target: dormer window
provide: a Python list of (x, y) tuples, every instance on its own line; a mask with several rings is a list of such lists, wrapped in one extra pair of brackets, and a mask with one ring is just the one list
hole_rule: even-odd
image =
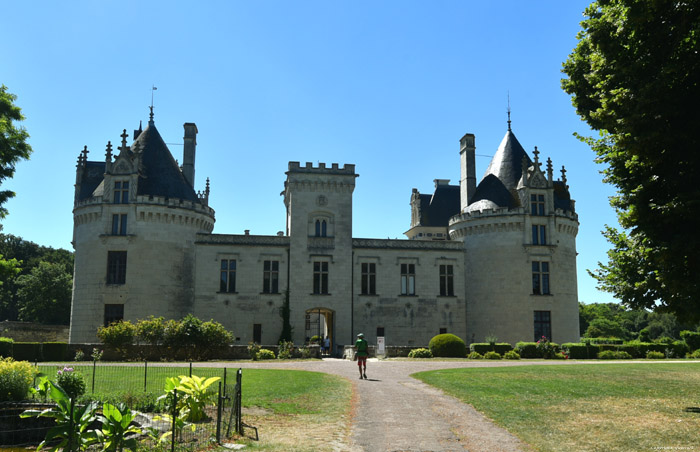
[(114, 204), (127, 204), (129, 199), (129, 181), (114, 181), (114, 191), (113, 189), (114, 197)]
[(545, 199), (544, 195), (540, 194), (531, 194), (531, 215), (544, 216), (545, 214)]

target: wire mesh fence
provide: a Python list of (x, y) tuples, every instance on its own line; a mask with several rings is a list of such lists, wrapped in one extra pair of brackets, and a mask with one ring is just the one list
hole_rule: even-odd
[[(142, 429), (138, 439), (142, 444), (144, 450), (198, 450), (214, 442), (221, 443), (232, 436), (243, 433), (244, 424), (241, 418), (242, 384), (242, 373), (240, 369), (198, 367), (177, 365), (142, 363), (95, 363), (88, 364), (75, 364), (70, 371), (80, 375), (85, 382), (85, 393), (75, 399), (76, 406), (84, 407), (92, 402), (96, 403), (101, 411), (105, 402), (116, 406), (121, 403), (136, 412), (134, 422)], [(0, 447), (38, 445), (55, 424), (53, 419), (41, 418), (20, 419), (19, 415), (27, 409), (46, 409), (54, 406), (49, 399), (36, 398), (26, 402), (0, 405)], [(53, 379), (64, 366), (46, 365), (38, 365), (39, 375)], [(190, 385), (186, 391), (166, 386), (166, 380), (174, 376), (180, 384), (184, 382)], [(67, 450), (79, 450), (70, 446)]]

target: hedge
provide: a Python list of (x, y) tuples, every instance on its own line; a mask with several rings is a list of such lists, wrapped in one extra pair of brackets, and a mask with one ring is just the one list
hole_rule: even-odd
[(605, 344), (598, 345), (582, 343), (566, 343), (561, 345), (562, 349), (566, 351), (570, 359), (595, 359), (598, 353), (605, 351), (622, 352), (626, 352), (633, 358), (644, 359), (649, 351), (660, 352), (666, 355), (667, 351), (671, 353), (673, 357), (679, 358), (684, 357), (688, 351), (688, 347), (686, 343), (682, 341), (676, 341), (671, 344), (650, 343), (638, 341), (631, 341), (621, 345)]
[(68, 357), (68, 343), (60, 342), (47, 342), (42, 344), (42, 356), (43, 360), (48, 361), (56, 361), (73, 360)]
[(17, 361), (30, 361), (30, 362), (42, 360), (42, 344), (37, 342), (15, 342), (13, 345), (13, 358)]
[(690, 352), (700, 349), (700, 332), (697, 332), (685, 330), (680, 332), (680, 336), (685, 342), (688, 346)]
[(490, 351), (494, 351), (500, 355), (502, 355), (514, 349), (509, 343), (497, 343), (493, 345), (489, 343), (473, 343), (469, 346), (471, 352), (477, 352), (483, 355)]
[(13, 346), (14, 340), (10, 338), (0, 337), (0, 357), (13, 357)]
[(434, 357), (466, 357), (466, 346), (463, 340), (457, 336), (448, 333), (446, 334), (440, 334), (432, 338), (429, 343), (429, 348)]

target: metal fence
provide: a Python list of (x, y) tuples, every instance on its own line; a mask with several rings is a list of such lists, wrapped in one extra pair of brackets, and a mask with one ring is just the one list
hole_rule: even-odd
[[(102, 403), (107, 402), (114, 404), (122, 403), (138, 413), (135, 421), (141, 428), (144, 434), (138, 439), (145, 443), (147, 450), (181, 451), (202, 449), (213, 442), (221, 443), (236, 434), (243, 435), (245, 426), (255, 430), (255, 440), (258, 430), (243, 423), (241, 414), (242, 400), (242, 372), (239, 368), (235, 373), (226, 368), (211, 368), (175, 365), (140, 363), (94, 363), (87, 365), (73, 365), (72, 370), (81, 374), (86, 384), (86, 393), (71, 404), (71, 408), (95, 401), (102, 407)], [(23, 403), (0, 404), (0, 450), (5, 446), (37, 446), (44, 438), (47, 431), (55, 425), (54, 419), (40, 418), (19, 419), (19, 414), (28, 409), (44, 409), (54, 406), (48, 401), (35, 399)], [(213, 394), (204, 405), (202, 419), (190, 423), (178, 411), (178, 398), (187, 396), (177, 391), (167, 397), (158, 398), (165, 394), (165, 382), (168, 377), (177, 377), (182, 375), (221, 378), (208, 390)], [(37, 370), (51, 379), (61, 367), (53, 365), (39, 365)], [(77, 444), (69, 444), (65, 451), (77, 450)]]

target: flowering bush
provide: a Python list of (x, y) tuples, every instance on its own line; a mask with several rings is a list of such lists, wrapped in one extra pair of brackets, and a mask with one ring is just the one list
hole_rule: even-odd
[(103, 354), (103, 350), (100, 350), (96, 348), (93, 348), (91, 355), (92, 360), (95, 361), (100, 361), (102, 358)]
[(540, 357), (547, 359), (553, 359), (556, 352), (556, 350), (552, 343), (549, 341), (547, 337), (543, 336), (537, 342), (537, 350)]
[(423, 348), (417, 348), (419, 349), (414, 349), (409, 352), (408, 357), (411, 358), (431, 358), (433, 357), (432, 353), (429, 349)]
[(0, 360), (0, 401), (20, 401), (26, 399), (31, 387), (34, 376), (36, 372), (35, 368), (27, 361), (14, 361), (13, 358), (8, 357)]
[(258, 353), (257, 354), (257, 359), (260, 360), (275, 359), (275, 354), (272, 350), (264, 349), (260, 349)]
[(73, 370), (75, 369), (68, 367), (64, 367), (63, 369), (57, 371), (56, 384), (64, 390), (69, 397), (76, 398), (84, 394), (86, 389), (86, 384), (81, 374)]
[(471, 352), (467, 357), (469, 359), (483, 359), (483, 355), (480, 354), (480, 353), (473, 351), (475, 352)]
[(503, 359), (499, 353), (492, 351), (490, 351), (486, 353), (483, 355), (484, 359), (497, 360)]
[(259, 345), (254, 342), (250, 342), (247, 347), (248, 352), (251, 359), (255, 361), (256, 360), (258, 360), (258, 355), (261, 349), (260, 345)]
[(293, 358), (294, 344), (290, 341), (286, 341), (282, 340), (279, 344), (278, 353), (277, 359), (289, 359)]

